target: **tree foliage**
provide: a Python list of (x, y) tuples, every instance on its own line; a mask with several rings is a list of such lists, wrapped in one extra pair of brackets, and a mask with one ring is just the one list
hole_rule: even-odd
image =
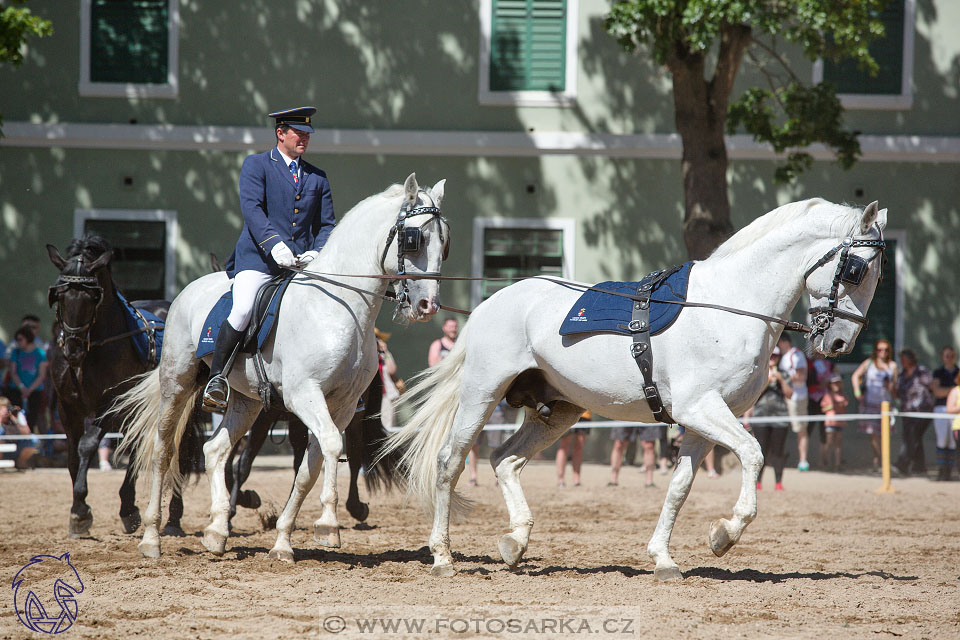
[[(849, 168), (861, 153), (855, 133), (842, 128), (843, 109), (830, 82), (809, 86), (798, 79), (776, 47), (781, 40), (798, 45), (809, 60), (853, 58), (860, 68), (872, 74), (877, 73), (877, 64), (868, 51), (869, 42), (884, 34), (880, 13), (890, 0), (853, 0), (842, 2), (815, 0), (620, 0), (614, 2), (604, 25), (627, 52), (636, 52), (641, 45), (648, 46), (656, 62), (670, 69), (682, 60), (708, 55), (711, 50), (722, 46), (723, 37), (734, 27), (748, 30), (749, 42), (745, 57), (759, 68), (768, 81), (768, 86), (752, 88), (728, 104), (726, 130), (731, 133), (741, 126), (758, 141), (769, 143), (779, 153), (787, 152), (786, 161), (776, 169), (777, 181), (789, 181), (812, 163), (812, 157), (799, 149), (818, 142), (834, 150), (842, 167)], [(719, 78), (715, 75), (706, 82), (715, 83)]]
[[(6, 63), (15, 66), (20, 66), (23, 62), (24, 45), (29, 37), (41, 37), (51, 35), (53, 31), (51, 22), (33, 14), (28, 8), (22, 6), (27, 0), (14, 0), (10, 5), (0, 8), (0, 64)], [(0, 115), (0, 127), (2, 127), (2, 115)]]

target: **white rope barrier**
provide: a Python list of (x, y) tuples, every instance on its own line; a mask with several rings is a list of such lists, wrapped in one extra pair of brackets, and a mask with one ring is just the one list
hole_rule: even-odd
[[(756, 424), (778, 423), (795, 421), (802, 422), (821, 422), (827, 420), (845, 421), (866, 420), (881, 420), (884, 414), (859, 414), (839, 414), (831, 416), (820, 415), (776, 416), (759, 416), (739, 419), (741, 423)], [(607, 420), (609, 421), (596, 421), (578, 422), (571, 428), (605, 428), (651, 426), (671, 426), (664, 423), (647, 423)], [(910, 418), (951, 419), (960, 415), (955, 413), (907, 412), (892, 410), (890, 414), (892, 425), (897, 417)], [(0, 441), (5, 440), (13, 441), (34, 439), (43, 440), (66, 440), (66, 434), (38, 434), (26, 435), (12, 434), (10, 435), (0, 435)], [(484, 427), (484, 431), (516, 431), (520, 424), (489, 424)], [(276, 428), (270, 431), (272, 435), (288, 435), (287, 428)], [(112, 432), (104, 435), (105, 439), (120, 439), (124, 435), (120, 433)], [(206, 431), (205, 436), (210, 437), (215, 431)]]

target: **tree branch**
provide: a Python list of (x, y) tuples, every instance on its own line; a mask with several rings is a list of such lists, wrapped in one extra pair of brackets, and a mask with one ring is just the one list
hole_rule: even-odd
[(755, 44), (761, 48), (774, 58), (789, 75), (794, 82), (800, 83), (801, 81), (788, 64), (778, 52), (770, 46), (758, 39), (751, 37), (751, 42)]
[(721, 29), (720, 48), (714, 76), (710, 83), (711, 102), (718, 113), (725, 114), (730, 95), (744, 54), (751, 40), (751, 28), (747, 25), (725, 23)]

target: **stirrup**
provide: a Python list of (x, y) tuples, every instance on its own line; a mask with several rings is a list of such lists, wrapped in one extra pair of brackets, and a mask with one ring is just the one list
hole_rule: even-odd
[[(221, 375), (216, 375), (209, 380), (204, 389), (202, 401), (202, 410), (209, 413), (221, 413), (225, 412), (230, 396), (230, 386), (225, 376)], [(220, 391), (220, 389), (210, 389), (215, 382), (225, 387), (222, 400), (212, 395), (212, 391)]]

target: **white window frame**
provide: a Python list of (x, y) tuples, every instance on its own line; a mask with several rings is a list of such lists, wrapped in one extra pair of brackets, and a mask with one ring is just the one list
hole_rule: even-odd
[[(839, 93), (838, 96), (844, 109), (859, 110), (907, 110), (912, 108), (913, 100), (913, 77), (914, 55), (915, 25), (915, 0), (904, 0), (904, 26), (902, 60), (901, 94), (888, 94), (884, 95)], [(824, 64), (822, 59), (818, 59), (813, 66), (813, 83), (817, 84), (823, 81)]]
[(496, 106), (516, 106), (547, 107), (570, 106), (576, 104), (579, 63), (578, 50), (578, 39), (579, 0), (567, 0), (566, 10), (565, 87), (563, 92), (537, 91), (491, 91), (489, 82), (492, 26), (492, 0), (480, 0), (479, 77), (478, 101), (481, 105)]
[[(572, 218), (474, 218), (473, 223), (472, 254), (472, 271), (473, 277), (483, 277), (483, 265), (484, 231), (489, 228), (550, 229), (563, 231), (563, 250), (562, 277), (566, 279), (573, 279), (575, 271), (575, 244), (576, 220)], [(482, 301), (482, 282), (474, 281), (471, 285), (471, 308), (478, 306)]]
[(176, 270), (176, 250), (179, 238), (179, 230), (176, 210), (139, 210), (117, 209), (76, 209), (74, 213), (74, 238), (83, 238), (86, 220), (156, 221), (164, 222), (166, 239), (165, 254), (164, 292), (166, 299), (173, 300), (177, 293)]
[(178, 97), (179, 0), (168, 0), (168, 73), (167, 82), (162, 84), (116, 83), (92, 82), (90, 78), (91, 61), (90, 56), (91, 36), (90, 38), (92, 0), (81, 0), (80, 31), (80, 66), (79, 95), (83, 97), (164, 98), (172, 99)]

